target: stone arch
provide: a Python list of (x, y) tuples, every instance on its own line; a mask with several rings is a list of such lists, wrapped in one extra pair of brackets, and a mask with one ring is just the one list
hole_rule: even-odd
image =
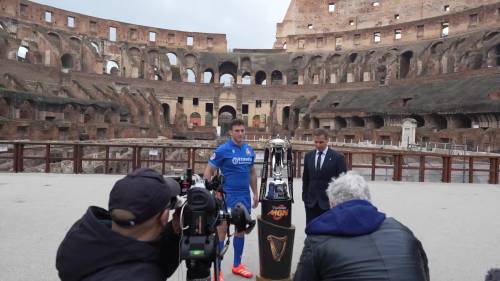
[(381, 85), (385, 85), (387, 82), (387, 67), (384, 65), (380, 65), (377, 67), (376, 74), (376, 79), (379, 83)]
[(80, 38), (73, 36), (70, 37), (70, 41), (73, 45), (77, 46), (80, 46), (82, 42)]
[(219, 75), (220, 75), (219, 79), (219, 83), (225, 84), (223, 85), (225, 86), (231, 86), (237, 79), (236, 74), (237, 76), (237, 67), (234, 63), (229, 61), (226, 61), (219, 65)]
[(251, 72), (252, 68), (252, 63), (249, 57), (245, 57), (241, 59), (240, 66), (240, 70), (245, 71)]
[(34, 120), (35, 118), (35, 110), (34, 110), (32, 102), (28, 100), (27, 100), (23, 102), (19, 108), (19, 118), (22, 119)]
[(73, 105), (69, 104), (65, 106), (63, 112), (63, 117), (65, 121), (75, 122), (79, 122), (79, 112)]
[(422, 116), (415, 114), (413, 114), (408, 117), (409, 118), (410, 118), (414, 119), (417, 123), (417, 127), (424, 127), (425, 125), (425, 120)]
[(117, 62), (114, 60), (107, 60), (106, 63), (105, 73), (114, 76), (118, 76), (120, 72), (120, 68), (118, 62)]
[(134, 58), (140, 60), (140, 59), (142, 55), (142, 53), (140, 49), (136, 47), (130, 47), (128, 50), (128, 52), (129, 56)]
[(265, 72), (263, 71), (258, 71), (255, 76), (255, 84), (260, 85), (266, 85), (267, 83), (267, 76)]
[(0, 117), (10, 118), (10, 105), (8, 101), (4, 98), (0, 97)]
[(218, 124), (221, 128), (221, 135), (225, 135), (230, 128), (230, 124), (233, 119), (236, 118), (236, 112), (235, 108), (229, 105), (224, 105), (219, 109), (218, 116)]
[(61, 65), (63, 69), (73, 69), (74, 66), (73, 57), (71, 54), (67, 53), (61, 56)]
[(98, 44), (92, 41), (90, 43), (91, 49), (94, 53), (95, 54), (99, 56), (100, 56), (100, 49)]
[(47, 35), (48, 38), (51, 43), (60, 48), (61, 46), (61, 39), (60, 35), (56, 33), (51, 31), (52, 32), (48, 32)]
[(250, 72), (246, 71), (242, 74), (241, 84), (244, 85), (251, 85), (251, 83), (252, 77)]
[(95, 122), (96, 115), (96, 111), (91, 105), (89, 108), (88, 106), (84, 112), (84, 123), (90, 123)]
[(347, 127), (347, 122), (345, 118), (338, 116), (337, 115), (334, 119), (334, 125), (335, 129), (342, 129)]
[(287, 84), (290, 85), (298, 85), (299, 77), (297, 69), (289, 69), (287, 73)]
[(190, 68), (196, 70), (198, 65), (198, 60), (196, 56), (192, 54), (186, 54), (184, 57), (185, 64), (184, 62), (184, 64), (186, 68)]
[(282, 121), (283, 129), (288, 130), (290, 126), (289, 127), (290, 119), (290, 106), (284, 106), (282, 112)]
[(169, 62), (170, 66), (177, 66), (178, 62), (178, 60), (177, 56), (174, 52), (170, 52), (166, 54), (167, 58)]
[(209, 68), (205, 70), (203, 74), (203, 83), (210, 84), (214, 83), (214, 71), (210, 68)]
[(353, 116), (351, 120), (351, 127), (365, 127), (365, 121), (361, 118), (357, 116)]
[[(425, 123), (426, 127), (433, 128), (440, 130), (446, 129), (449, 127), (448, 126), (446, 118), (440, 115), (436, 114), (430, 114), (424, 118), (426, 122)], [(418, 125), (418, 120), (417, 123)]]
[(170, 125), (170, 108), (169, 104), (165, 103), (162, 104), (163, 116), (164, 126), (167, 127), (171, 126)]
[(444, 45), (443, 41), (439, 41), (432, 44), (430, 50), (431, 54), (436, 55), (438, 55), (442, 53), (444, 49)]
[(370, 118), (373, 128), (377, 129), (380, 128), (384, 127), (384, 120), (382, 116), (377, 115), (370, 117)]
[(271, 74), (271, 85), (282, 85), (283, 83), (283, 76), (282, 72), (278, 70), (274, 70)]
[(113, 123), (113, 112), (109, 109), (107, 109), (104, 114), (104, 123), (111, 124)]
[(322, 61), (322, 57), (318, 55), (317, 56), (313, 56), (309, 62), (307, 69), (309, 82), (312, 84), (320, 84), (322, 81), (322, 74), (324, 66)]
[(186, 75), (187, 79), (186, 82), (193, 83), (197, 82), (196, 81), (196, 76), (195, 72), (192, 69), (188, 68), (190, 69), (186, 69), (186, 73), (187, 77)]
[(411, 51), (407, 51), (403, 53), (400, 58), (400, 76), (398, 76), (402, 79), (407, 78), (407, 77), (410, 72), (411, 65), (413, 56), (413, 52)]
[(297, 69), (301, 69), (303, 66), (304, 60), (303, 56), (298, 56), (292, 59), (292, 66)]
[(28, 58), (29, 48), (26, 46), (20, 45), (16, 54), (18, 62), (19, 61), (28, 61), (27, 58)]
[(192, 112), (194, 113), (191, 113), (189, 121), (192, 126), (195, 127), (201, 126), (201, 117), (200, 113), (196, 112)]
[(454, 116), (453, 115), (455, 122), (455, 128), (472, 128), (472, 121), (467, 115), (463, 114), (458, 114)]

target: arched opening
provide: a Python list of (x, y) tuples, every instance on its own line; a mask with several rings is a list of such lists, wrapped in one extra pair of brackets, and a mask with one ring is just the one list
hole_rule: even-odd
[(410, 115), (409, 118), (415, 119), (417, 123), (417, 127), (423, 127), (425, 124), (425, 120), (422, 116), (418, 115)]
[(338, 116), (334, 118), (334, 123), (335, 129), (340, 129), (345, 128), (347, 127), (347, 123), (346, 119)]
[(10, 108), (9, 104), (6, 99), (2, 98), (0, 98), (0, 116), (2, 117), (9, 118), (9, 108)]
[(434, 129), (442, 130), (447, 128), (447, 122), (446, 118), (440, 115), (436, 114), (432, 114), (427, 117), (427, 119), (430, 124), (427, 124), (427, 127), (436, 128)]
[(114, 76), (118, 76), (120, 70), (119, 66), (117, 62), (112, 60), (108, 60), (106, 63), (106, 74), (108, 74)]
[(188, 69), (186, 70), (187, 74), (187, 82), (191, 83), (195, 83), (196, 81), (196, 77), (195, 73), (192, 69)]
[(380, 116), (375, 116), (371, 117), (371, 120), (373, 124), (373, 127), (377, 129), (380, 128), (384, 127), (384, 119)]
[(73, 67), (73, 58), (71, 54), (64, 54), (61, 58), (61, 64), (63, 69), (72, 69)]
[(3, 23), (1, 21), (0, 23), (0, 29), (5, 30), (6, 29)]
[(26, 61), (27, 57), (27, 55), (29, 51), (28, 47), (22, 46), (21, 45), (18, 49), (17, 54), (17, 60), (20, 61)]
[(313, 128), (316, 129), (320, 127), (320, 122), (318, 118), (314, 117), (312, 119)]
[(471, 119), (467, 116), (463, 114), (459, 114), (455, 116), (455, 128), (472, 128), (472, 123)]
[(281, 72), (277, 70), (276, 70), (272, 72), (271, 77), (271, 85), (282, 85), (283, 81), (283, 76)]
[(218, 119), (218, 124), (221, 128), (221, 135), (225, 135), (230, 128), (231, 121), (235, 118), (236, 118), (236, 111), (233, 107), (229, 105), (224, 105), (226, 106), (222, 106), (219, 110)]
[(289, 129), (290, 115), (290, 106), (286, 106), (283, 108), (282, 115), (282, 121), (283, 129), (287, 130)]
[(500, 66), (500, 44), (498, 44), (495, 49), (496, 59), (496, 65), (499, 66)]
[(167, 53), (167, 57), (170, 65), (173, 66), (177, 66), (177, 55), (175, 53), (169, 52), (171, 53)]
[(266, 77), (266, 73), (263, 71), (258, 71), (255, 76), (255, 83), (258, 85), (265, 85), (267, 84)]
[(378, 66), (377, 69), (376, 78), (379, 83), (379, 85), (384, 85), (386, 84), (387, 68), (385, 65), (380, 65), (382, 66)]
[(61, 47), (61, 40), (59, 35), (53, 32), (50, 32), (47, 34), (50, 42), (51, 42), (58, 47)]
[(440, 54), (443, 50), (443, 42), (440, 41), (435, 43), (431, 46), (431, 54)]
[(190, 116), (190, 124), (194, 127), (202, 126), (201, 125), (201, 115), (197, 112), (192, 112)]
[(220, 78), (220, 83), (223, 84), (224, 87), (229, 87), (233, 86), (235, 81), (235, 77), (231, 74), (227, 73), (225, 74), (223, 74)]
[(92, 50), (96, 53), (94, 54), (100, 55), (99, 45), (98, 47), (97, 43), (93, 42), (89, 43), (91, 44)]
[(212, 69), (206, 69), (203, 74), (203, 83), (209, 84), (214, 83), (214, 73)]
[(289, 69), (287, 73), (287, 84), (290, 85), (298, 85), (298, 71), (295, 69)]
[[(219, 67), (219, 71), (220, 77), (219, 83), (223, 83), (225, 87), (230, 86), (232, 86), (236, 80), (237, 67), (234, 63), (226, 61), (222, 63)], [(225, 75), (229, 73), (229, 76)]]
[(243, 85), (250, 85), (251, 83), (251, 76), (250, 72), (244, 72), (242, 76), (241, 83)]
[(33, 107), (30, 101), (24, 101), (20, 107), (19, 110), (19, 117), (20, 119), (24, 119), (33, 120), (35, 116)]
[(357, 116), (353, 116), (355, 117), (352, 117), (351, 122), (351, 126), (354, 127), (365, 127), (365, 123), (363, 119)]
[(96, 112), (94, 108), (93, 107), (89, 107), (85, 110), (84, 115), (84, 123), (89, 123), (94, 122), (96, 114)]
[(181, 82), (182, 81), (180, 72), (179, 68), (175, 67), (176, 68), (171, 68), (172, 78), (173, 81)]
[(164, 126), (167, 127), (170, 125), (170, 108), (168, 104), (167, 103), (163, 103), (162, 106), (163, 112)]
[(357, 53), (353, 53), (349, 55), (349, 63), (355, 63), (356, 59), (357, 59), (358, 55)]
[(411, 64), (411, 60), (413, 56), (413, 52), (411, 51), (406, 51), (408, 52), (404, 52), (401, 56), (400, 63), (400, 78), (403, 79), (407, 77), (409, 73)]
[(154, 77), (155, 82), (156, 81), (160, 81), (163, 80), (162, 76), (158, 74), (155, 74)]

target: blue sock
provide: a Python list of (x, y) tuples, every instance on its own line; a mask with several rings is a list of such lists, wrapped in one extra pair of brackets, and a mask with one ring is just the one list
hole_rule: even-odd
[[(223, 250), (224, 246), (224, 241), (219, 241), (218, 244), (219, 252), (221, 252)], [(220, 257), (218, 260), (218, 264), (220, 271), (222, 271), (221, 264), (222, 259)]]
[(240, 237), (234, 236), (233, 242), (234, 252), (234, 259), (233, 266), (236, 267), (240, 265), (242, 257), (244, 247), (244, 243), (245, 241), (244, 237)]

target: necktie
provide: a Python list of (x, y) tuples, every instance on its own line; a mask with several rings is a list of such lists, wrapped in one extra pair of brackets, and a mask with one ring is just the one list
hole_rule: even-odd
[(321, 160), (322, 152), (320, 151), (317, 153), (318, 157), (317, 155), (316, 167), (316, 171), (319, 172), (321, 167)]

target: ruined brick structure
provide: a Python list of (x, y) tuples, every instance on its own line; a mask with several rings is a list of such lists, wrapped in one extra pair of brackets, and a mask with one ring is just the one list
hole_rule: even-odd
[(326, 127), (337, 140), (401, 141), (401, 121), (409, 116), (418, 122), (417, 137), (418, 141), (465, 142), (472, 145), (487, 145), (500, 150), (500, 1), (486, 0), (464, 1), (441, 1), (357, 0), (353, 1), (293, 0), (282, 23), (278, 23), (274, 49), (262, 50), (238, 49), (228, 53), (225, 35), (169, 30), (100, 19), (22, 0), (3, 0), (0, 4), (0, 139), (84, 139), (134, 137), (215, 138), (217, 126), (223, 130), (231, 118), (240, 117), (248, 122), (250, 136), (267, 136), (278, 133), (299, 136), (310, 135), (313, 128)]

